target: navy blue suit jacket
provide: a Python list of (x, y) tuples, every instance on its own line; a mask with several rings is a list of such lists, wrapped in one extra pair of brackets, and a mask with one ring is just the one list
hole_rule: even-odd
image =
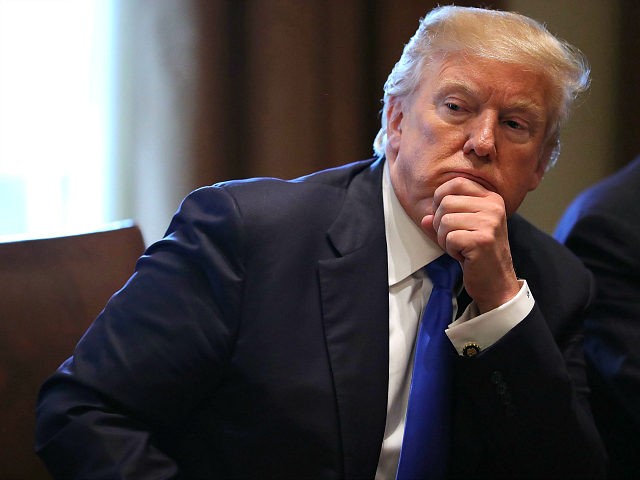
[[(166, 237), (149, 248), (126, 286), (114, 296), (79, 343), (73, 355), (43, 386), (38, 404), (37, 449), (57, 478), (201, 478), (374, 478), (385, 427), (389, 361), (387, 262), (381, 189), (382, 161), (368, 160), (289, 181), (262, 179), (227, 183), (199, 189), (186, 198), (170, 225)], [(473, 359), (456, 356), (452, 477), (598, 477), (602, 473), (603, 451), (585, 399), (586, 385), (581, 344), (581, 317), (590, 299), (591, 276), (567, 250), (516, 215), (509, 224), (516, 273), (528, 280), (537, 302), (530, 315), (496, 344)]]
[(593, 414), (609, 452), (610, 461), (609, 478), (637, 478), (640, 471), (640, 355), (638, 351), (640, 341), (640, 156), (634, 162), (580, 194), (566, 211), (556, 230), (556, 236), (576, 254), (595, 275), (597, 290), (593, 308), (586, 321), (585, 349), (588, 365), (588, 373), (593, 392), (592, 399)]

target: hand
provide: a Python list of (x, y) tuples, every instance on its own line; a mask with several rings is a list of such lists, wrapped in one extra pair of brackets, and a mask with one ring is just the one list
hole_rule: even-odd
[(451, 256), (462, 264), (465, 289), (476, 303), (481, 314), (493, 309), (512, 299), (520, 289), (513, 266), (508, 238), (507, 219), (504, 201), (499, 194), (491, 191), (473, 180), (462, 177), (456, 177), (446, 182), (436, 189), (433, 199), (433, 214), (426, 215), (422, 220), (421, 225), (426, 234), (435, 241)]

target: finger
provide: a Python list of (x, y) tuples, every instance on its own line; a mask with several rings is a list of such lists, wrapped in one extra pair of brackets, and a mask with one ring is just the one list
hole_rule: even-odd
[(451, 231), (456, 229), (467, 230), (478, 230), (482, 229), (494, 232), (500, 231), (506, 227), (506, 216), (501, 206), (491, 203), (479, 208), (458, 209), (449, 211), (445, 208), (439, 208), (433, 216), (433, 222), (434, 230), (438, 231), (442, 228), (444, 223), (446, 230)]
[(449, 252), (453, 252), (468, 259), (470, 252), (483, 251), (490, 248), (498, 240), (506, 237), (505, 226), (501, 217), (486, 211), (476, 212), (459, 212), (447, 213), (441, 216), (438, 214), (434, 215), (433, 223), (439, 245)]
[[(435, 230), (437, 237), (437, 242), (443, 250), (458, 261), (463, 261), (464, 259), (463, 251), (467, 246), (462, 240), (460, 226), (460, 222), (455, 217), (461, 216), (459, 214), (448, 214), (441, 218)], [(461, 240), (452, 241), (454, 237)]]
[(453, 254), (461, 261), (466, 260), (473, 261), (477, 260), (477, 257), (491, 250), (492, 246), (496, 244), (496, 238), (491, 231), (483, 229), (462, 229), (458, 228), (450, 230), (443, 226), (439, 232), (439, 238), (441, 245), (448, 253)]
[(437, 243), (437, 235), (433, 224), (434, 214), (430, 214), (424, 216), (421, 222), (421, 227), (424, 232), (433, 242)]
[(455, 177), (439, 186), (434, 193), (434, 204), (439, 205), (443, 198), (450, 195), (462, 195), (476, 197), (483, 197), (493, 193), (480, 184), (474, 181), (464, 177)]
[(434, 218), (433, 222), (434, 226), (437, 230), (443, 216), (447, 214), (456, 213), (476, 213), (480, 212), (484, 209), (492, 207), (477, 197), (473, 197), (460, 195), (447, 195), (446, 197), (442, 198), (434, 212)]

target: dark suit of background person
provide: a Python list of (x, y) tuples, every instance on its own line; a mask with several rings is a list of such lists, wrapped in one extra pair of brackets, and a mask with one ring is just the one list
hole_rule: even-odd
[[(389, 191), (385, 170), (397, 175), (399, 166), (441, 168), (431, 178), (438, 181), (421, 219), (462, 203), (481, 210), (460, 218), (472, 221), (498, 218), (498, 238), (480, 245), (508, 257), (507, 272), (525, 298), (535, 298), (517, 323), (474, 357), (457, 356), (451, 347), (454, 389), (450, 474), (451, 478), (599, 478), (604, 467), (604, 454), (585, 396), (587, 389), (581, 341), (582, 316), (590, 301), (592, 282), (586, 268), (567, 250), (514, 213), (522, 193), (536, 186), (550, 158), (545, 110), (539, 78), (513, 64), (489, 64), (458, 49), (424, 71), (416, 96), (465, 86), (463, 96), (479, 96), (482, 112), (468, 119), (463, 101), (437, 101), (446, 118), (455, 117), (457, 128), (433, 119), (421, 124), (422, 104), (395, 95), (388, 114), (386, 156), (317, 173), (296, 180), (258, 179), (229, 182), (197, 190), (183, 201), (164, 238), (148, 248), (126, 286), (115, 295), (78, 344), (72, 356), (43, 386), (38, 404), (37, 449), (52, 473), (59, 479), (152, 478), (212, 479), (217, 478), (374, 478), (384, 445), (391, 358), (399, 358), (397, 350), (390, 351), (390, 290), (387, 257), (386, 220), (409, 217), (406, 206), (390, 216), (385, 209)], [(451, 148), (451, 157), (413, 162), (404, 150), (415, 145), (418, 127), (436, 127), (449, 142), (434, 142), (435, 148)], [(503, 281), (502, 271), (473, 267), (496, 263), (493, 257), (462, 257), (465, 290), (469, 293)], [(486, 25), (467, 10), (437, 10), (438, 15), (459, 12), (465, 26)], [(485, 80), (496, 72), (495, 83), (517, 91), (517, 118), (512, 118), (512, 97)], [(449, 160), (473, 164), (477, 175), (450, 170)], [(423, 235), (442, 233), (445, 219), (435, 220)], [(433, 246), (459, 256), (460, 250), (450, 251), (450, 234)], [(470, 195), (449, 194), (436, 201), (437, 191), (462, 189)], [(491, 128), (499, 130), (500, 140), (491, 145)], [(521, 182), (515, 190), (503, 177)], [(459, 300), (461, 309), (468, 303), (463, 292)], [(493, 106), (507, 115), (497, 119)], [(404, 180), (417, 181), (421, 176), (407, 175)], [(460, 126), (471, 130), (463, 139)], [(537, 129), (527, 124), (530, 114)]]
[(640, 473), (640, 354), (637, 349), (640, 344), (640, 156), (626, 167), (581, 193), (568, 208), (558, 225), (555, 235), (579, 257), (595, 276), (597, 289), (594, 305), (586, 322), (585, 348), (590, 382), (592, 386), (592, 405), (593, 413), (610, 455), (610, 475), (614, 478), (637, 478)]

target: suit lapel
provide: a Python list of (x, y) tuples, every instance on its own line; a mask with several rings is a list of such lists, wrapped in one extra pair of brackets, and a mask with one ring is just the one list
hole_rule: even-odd
[(378, 161), (354, 177), (347, 191), (343, 209), (328, 232), (337, 257), (319, 261), (319, 271), (326, 341), (333, 375), (341, 431), (345, 478), (372, 478), (375, 474), (385, 428), (388, 382), (388, 298), (387, 261), (381, 188), (382, 161)]

